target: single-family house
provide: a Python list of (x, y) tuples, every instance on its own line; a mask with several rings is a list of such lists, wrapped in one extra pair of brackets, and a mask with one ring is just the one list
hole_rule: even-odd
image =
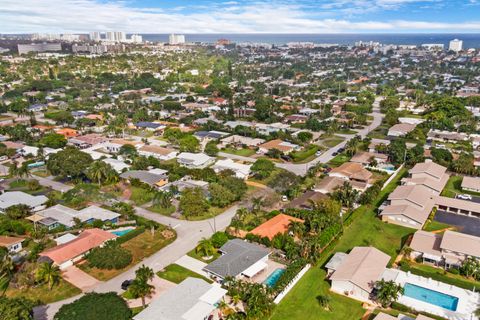
[(200, 169), (205, 168), (211, 165), (215, 160), (215, 158), (207, 155), (203, 153), (195, 153), (183, 152), (177, 155), (177, 161), (179, 164), (191, 169)]
[(331, 282), (331, 290), (339, 294), (346, 295), (355, 299), (366, 302), (369, 301), (370, 296), (375, 286), (375, 282), (381, 279), (384, 272), (390, 259), (390, 256), (373, 247), (354, 247), (348, 254), (340, 253), (340, 255), (335, 254), (326, 266)]
[(116, 238), (117, 236), (112, 233), (96, 228), (83, 230), (77, 238), (64, 244), (46, 250), (40, 253), (39, 261), (45, 261), (52, 262), (62, 270), (64, 270), (71, 266), (76, 262), (80, 261), (91, 249), (102, 246), (106, 242)]
[(138, 149), (144, 144), (140, 141), (131, 140), (119, 139), (113, 139), (103, 144), (103, 146), (108, 152), (113, 153), (118, 153), (123, 145), (131, 145), (137, 148)]
[(210, 319), (209, 316), (212, 315), (228, 291), (223, 289), (217, 283), (209, 284), (204, 280), (196, 278), (188, 277), (180, 283), (167, 291), (159, 297), (155, 299), (144, 309), (132, 318), (135, 320), (200, 320)]
[(138, 179), (138, 180), (151, 186), (154, 186), (160, 188), (168, 183), (168, 178), (167, 171), (164, 170), (159, 172), (154, 172), (142, 170), (130, 170), (120, 174), (120, 177), (127, 180)]
[(9, 253), (13, 255), (19, 253), (22, 249), (22, 242), (26, 239), (18, 237), (5, 236), (1, 235), (3, 236), (0, 236), (0, 247), (2, 247), (6, 248)]
[(259, 245), (238, 239), (231, 239), (218, 250), (222, 254), (220, 257), (203, 268), (211, 277), (217, 280), (223, 280), (224, 278), (229, 276), (237, 278), (244, 277), (251, 278), (267, 268), (267, 261), (269, 257), (270, 250)]
[(89, 148), (93, 146), (100, 145), (108, 141), (108, 139), (102, 135), (101, 134), (91, 133), (92, 134), (81, 135), (83, 136), (78, 136), (68, 139), (69, 144), (71, 144), (81, 149)]
[(402, 185), (422, 185), (426, 187), (435, 195), (439, 195), (449, 180), (449, 176), (446, 172), (447, 168), (436, 163), (431, 161), (426, 161), (422, 163), (417, 163), (413, 168), (409, 170), (409, 176), (402, 179)]
[(160, 131), (166, 128), (166, 126), (160, 123), (154, 122), (140, 121), (135, 124), (136, 129), (141, 129), (154, 132), (156, 131)]
[(371, 178), (373, 174), (362, 166), (361, 164), (352, 162), (346, 162), (338, 167), (331, 170), (328, 176), (339, 178), (349, 182), (355, 190), (364, 191), (371, 185)]
[(100, 161), (102, 161), (108, 164), (118, 173), (120, 173), (130, 168), (130, 165), (121, 160), (112, 158), (105, 158)]
[(371, 164), (373, 160), (374, 161), (378, 164), (383, 164), (388, 162), (388, 156), (389, 155), (376, 152), (370, 153), (372, 152), (367, 152), (361, 151), (363, 152), (357, 152), (350, 160), (350, 162), (358, 163), (364, 165), (362, 166), (367, 166)]
[(250, 175), (250, 169), (252, 165), (250, 164), (244, 164), (236, 162), (230, 159), (226, 159), (224, 160), (218, 160), (212, 167), (213, 170), (217, 173), (218, 173), (225, 170), (230, 170), (234, 172), (236, 177), (240, 179), (247, 179)]
[(335, 189), (342, 186), (345, 181), (344, 179), (338, 177), (332, 176), (326, 176), (321, 180), (313, 186), (313, 191), (318, 192), (324, 194), (328, 194), (332, 193)]
[(328, 196), (322, 193), (314, 191), (315, 190), (307, 190), (302, 194), (288, 203), (285, 207), (286, 208), (294, 208), (299, 209), (312, 210), (314, 206), (312, 205), (315, 203), (324, 199), (328, 198)]
[(396, 124), (389, 129), (388, 132), (388, 136), (393, 137), (401, 137), (405, 136), (410, 132), (414, 130), (416, 126), (416, 124), (402, 123), (398, 123), (400, 124)]
[(151, 156), (160, 160), (170, 160), (175, 158), (178, 153), (175, 149), (167, 148), (155, 145), (144, 145), (138, 149), (138, 153), (143, 156), (147, 157)]
[(202, 189), (203, 192), (207, 197), (208, 193), (208, 189), (209, 183), (205, 181), (199, 180), (194, 180), (192, 179), (188, 176), (186, 176), (181, 179), (168, 183), (161, 187), (160, 190), (165, 191), (172, 191), (172, 187), (176, 189), (179, 193), (186, 189), (198, 188)]
[(281, 213), (261, 224), (249, 232), (262, 238), (266, 237), (271, 240), (278, 234), (284, 234), (287, 232), (292, 221), (304, 223), (304, 220), (297, 218)]
[(230, 145), (232, 145), (236, 147), (241, 147), (245, 146), (250, 148), (254, 148), (265, 142), (265, 140), (263, 139), (246, 137), (238, 135), (233, 135), (228, 137), (221, 139), (221, 145), (222, 147), (226, 147)]
[(262, 144), (258, 146), (259, 148), (259, 153), (263, 153), (264, 154), (268, 152), (269, 150), (276, 149), (280, 151), (285, 154), (289, 154), (293, 151), (300, 150), (301, 148), (300, 146), (289, 142), (283, 141), (279, 139), (275, 139)]
[(41, 210), (45, 208), (45, 204), (48, 200), (47, 196), (42, 195), (34, 196), (24, 192), (20, 191), (9, 191), (11, 192), (6, 192), (0, 195), (0, 212), (4, 214), (5, 210), (12, 206), (21, 204), (26, 205), (31, 208), (33, 212)]

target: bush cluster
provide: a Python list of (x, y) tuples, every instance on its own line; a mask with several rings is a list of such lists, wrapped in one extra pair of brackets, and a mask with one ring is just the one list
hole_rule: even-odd
[(92, 267), (109, 270), (114, 269), (121, 269), (129, 265), (132, 261), (132, 254), (128, 250), (121, 247), (117, 242), (113, 241), (108, 241), (104, 247), (95, 248), (88, 254), (87, 259)]

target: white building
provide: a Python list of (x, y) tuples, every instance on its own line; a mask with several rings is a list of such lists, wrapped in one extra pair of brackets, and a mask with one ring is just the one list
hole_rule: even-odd
[(214, 162), (215, 158), (209, 156), (203, 153), (196, 153), (182, 152), (184, 153), (180, 153), (177, 157), (177, 160), (179, 164), (192, 169), (200, 169), (208, 167), (210, 165)]
[(463, 41), (458, 39), (453, 39), (455, 40), (450, 41), (449, 46), (449, 50), (451, 51), (458, 52), (462, 51), (463, 47)]
[(116, 42), (125, 42), (126, 40), (126, 36), (124, 32), (114, 31), (107, 31), (106, 34), (106, 39), (107, 41)]
[(185, 36), (183, 35), (174, 34), (170, 34), (169, 37), (169, 44), (172, 45), (184, 44), (185, 42)]
[(90, 32), (90, 40), (95, 41), (100, 41), (101, 39), (101, 33), (97, 31), (93, 31), (95, 32)]
[(134, 35), (131, 35), (130, 41), (133, 43), (142, 43), (143, 41), (143, 40), (142, 36), (137, 34), (132, 34)]
[(218, 160), (212, 167), (216, 173), (218, 173), (225, 170), (231, 170), (235, 172), (235, 176), (240, 179), (246, 179), (249, 177), (250, 173), (251, 164), (243, 164), (235, 162), (234, 161), (230, 159), (225, 159), (227, 160)]

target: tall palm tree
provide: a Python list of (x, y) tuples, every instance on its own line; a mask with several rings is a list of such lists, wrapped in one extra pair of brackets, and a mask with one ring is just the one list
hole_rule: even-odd
[(12, 277), (14, 269), (14, 266), (13, 261), (8, 253), (5, 253), (0, 259), (0, 297), (2, 294), (3, 296), (6, 291), (8, 287)]
[(103, 180), (104, 181), (107, 174), (107, 169), (108, 169), (106, 165), (103, 161), (94, 161), (87, 170), (87, 175), (91, 180), (96, 181), (100, 186)]
[(168, 208), (171, 206), (171, 202), (173, 198), (173, 196), (170, 192), (156, 191), (154, 197), (152, 201), (153, 205), (158, 205), (163, 208)]
[(214, 247), (211, 240), (210, 239), (202, 238), (199, 242), (195, 250), (197, 251), (195, 252), (202, 254), (203, 257), (208, 257), (212, 255), (215, 251)]
[(288, 231), (292, 233), (295, 236), (299, 238), (301, 238), (305, 232), (305, 226), (303, 222), (297, 221), (290, 221), (290, 223), (288, 227)]
[(24, 163), (18, 168), (18, 172), (17, 175), (21, 178), (26, 178), (31, 176), (30, 169), (26, 163)]
[(377, 288), (376, 299), (384, 307), (388, 307), (391, 303), (396, 301), (401, 293), (403, 295), (404, 290), (401, 285), (397, 284), (393, 281), (387, 281), (383, 279), (376, 282), (375, 287)]
[(256, 212), (260, 210), (263, 205), (263, 197), (253, 197), (252, 200), (252, 211), (254, 211)]
[(19, 175), (19, 169), (18, 165), (16, 161), (12, 161), (11, 167), (10, 165), (8, 172), (9, 170), (9, 174), (11, 177), (15, 177), (18, 181)]
[(144, 265), (143, 265), (137, 269), (135, 273), (137, 278), (146, 279), (144, 280), (150, 281), (153, 279), (155, 274), (154, 273), (153, 269)]
[(43, 262), (36, 271), (36, 279), (37, 281), (46, 282), (48, 285), (49, 289), (52, 289), (53, 285), (57, 283), (61, 277), (61, 273), (59, 267), (52, 264), (53, 263)]
[(142, 307), (145, 308), (145, 298), (149, 296), (153, 293), (154, 289), (154, 286), (150, 284), (144, 279), (140, 278), (136, 278), (129, 287), (129, 291), (136, 297), (140, 297), (142, 301)]
[(348, 208), (351, 209), (357, 200), (359, 196), (359, 192), (353, 188), (349, 182), (345, 181), (342, 186), (339, 187), (332, 193), (332, 197), (336, 200), (340, 202), (343, 206)]

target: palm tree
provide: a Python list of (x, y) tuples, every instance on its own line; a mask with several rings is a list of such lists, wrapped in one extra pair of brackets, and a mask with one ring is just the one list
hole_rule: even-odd
[(86, 174), (92, 181), (96, 181), (101, 186), (101, 182), (105, 180), (107, 173), (107, 169), (108, 169), (106, 165), (103, 161), (94, 161), (87, 170)]
[(145, 279), (137, 277), (132, 283), (129, 287), (128, 289), (132, 294), (135, 297), (140, 297), (142, 301), (142, 307), (145, 308), (145, 298), (153, 293), (154, 289), (154, 286), (148, 283), (149, 282)]
[(171, 206), (171, 202), (173, 198), (173, 195), (169, 192), (157, 191), (159, 192), (156, 192), (152, 201), (152, 202), (154, 206), (158, 205), (163, 208), (168, 208)]
[(332, 197), (336, 200), (340, 202), (343, 206), (348, 208), (351, 209), (356, 201), (357, 201), (359, 194), (359, 192), (353, 188), (349, 182), (345, 181), (342, 186), (338, 187), (332, 194)]
[(14, 266), (13, 261), (8, 253), (6, 253), (1, 257), (0, 262), (0, 289), (1, 295), (4, 295), (8, 287), (11, 280), (14, 269)]
[(303, 222), (297, 221), (290, 221), (290, 223), (288, 227), (288, 231), (292, 233), (295, 236), (299, 238), (301, 238), (305, 232), (305, 226)]
[(46, 282), (48, 285), (49, 289), (52, 289), (53, 285), (57, 283), (59, 280), (61, 276), (60, 270), (58, 266), (53, 265), (52, 263), (44, 262), (37, 268), (36, 273), (36, 280), (42, 282)]
[(263, 205), (263, 197), (253, 197), (252, 200), (252, 211), (259, 211)]
[(18, 181), (19, 175), (19, 169), (16, 161), (12, 161), (11, 167), (10, 165), (8, 172), (9, 170), (9, 174), (11, 177), (15, 177)]
[(316, 297), (317, 301), (322, 308), (329, 311), (330, 309), (330, 303), (331, 299), (330, 296), (326, 295), (319, 295)]
[(385, 308), (390, 305), (398, 299), (399, 295), (404, 293), (404, 290), (402, 286), (398, 284), (393, 281), (387, 281), (383, 279), (376, 282), (374, 287), (377, 289), (376, 294), (376, 300)]
[(211, 240), (210, 239), (202, 238), (199, 242), (195, 250), (198, 253), (202, 254), (203, 257), (208, 257), (212, 256), (215, 251), (214, 247)]
[(31, 176), (30, 169), (26, 163), (24, 163), (18, 168), (18, 172), (17, 175), (21, 178), (26, 178), (30, 176)]
[(135, 273), (136, 273), (136, 277), (139, 278), (143, 279), (147, 281), (151, 281), (154, 277), (155, 274), (154, 273), (153, 269), (144, 265), (143, 265), (137, 269)]

